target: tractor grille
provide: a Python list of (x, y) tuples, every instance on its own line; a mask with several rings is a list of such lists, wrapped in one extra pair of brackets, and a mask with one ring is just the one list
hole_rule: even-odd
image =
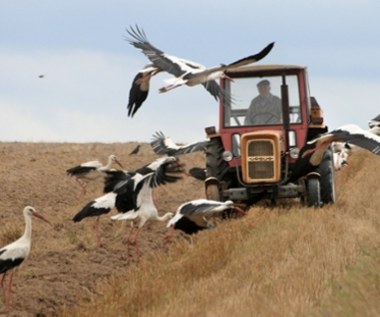
[(274, 152), (273, 143), (271, 140), (265, 141), (257, 141), (253, 140), (247, 144), (248, 148), (248, 155), (247, 159), (248, 167), (248, 175), (250, 179), (272, 179), (274, 176)]
[(280, 136), (278, 132), (272, 132), (266, 131), (264, 132), (255, 132), (244, 134), (241, 138), (241, 162), (243, 181), (246, 183), (254, 184), (259, 183), (271, 183), (278, 182), (280, 179), (281, 168), (280, 155)]

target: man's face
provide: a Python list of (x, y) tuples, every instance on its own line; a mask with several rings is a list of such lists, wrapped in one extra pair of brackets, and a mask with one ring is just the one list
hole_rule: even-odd
[(263, 85), (258, 86), (258, 90), (260, 95), (267, 96), (270, 92), (270, 85), (266, 84), (261, 84)]

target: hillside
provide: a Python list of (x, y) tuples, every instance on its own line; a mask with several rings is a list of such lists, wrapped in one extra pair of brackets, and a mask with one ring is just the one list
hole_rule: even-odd
[[(177, 233), (169, 247), (164, 244), (165, 225), (161, 223), (148, 223), (141, 235), (142, 263), (126, 265), (124, 240), (127, 230), (126, 223), (112, 223), (108, 215), (101, 217), (101, 236), (105, 244), (102, 249), (96, 246), (92, 229), (93, 219), (87, 219), (75, 224), (70, 220), (87, 202), (101, 195), (102, 185), (100, 180), (90, 184), (86, 196), (79, 195), (79, 186), (64, 173), (67, 168), (92, 159), (106, 160), (110, 153), (116, 154), (126, 169), (133, 169), (150, 162), (156, 157), (148, 144), (144, 144), (136, 157), (127, 155), (137, 144), (132, 142), (124, 144), (60, 144), (38, 143), (0, 143), (2, 189), (0, 193), (0, 246), (21, 235), (24, 227), (22, 212), (23, 206), (32, 205), (52, 222), (52, 227), (38, 221), (33, 221), (33, 243), (31, 255), (20, 268), (16, 276), (13, 293), (13, 310), (10, 316), (229, 316), (355, 316), (374, 316), (380, 314), (380, 255), (377, 249), (379, 243), (380, 219), (379, 213), (380, 197), (376, 171), (380, 163), (379, 158), (360, 150), (350, 158), (350, 166), (337, 174), (337, 204), (321, 209), (309, 209), (290, 202), (271, 208), (264, 206), (252, 208), (245, 218), (221, 222), (216, 230), (198, 234), (190, 240)], [(181, 182), (158, 188), (155, 192), (155, 200), (160, 212), (174, 211), (182, 202), (203, 196), (203, 183), (186, 176)], [(197, 153), (182, 157), (188, 168), (203, 165), (203, 154)], [(6, 315), (0, 307), (0, 316)]]

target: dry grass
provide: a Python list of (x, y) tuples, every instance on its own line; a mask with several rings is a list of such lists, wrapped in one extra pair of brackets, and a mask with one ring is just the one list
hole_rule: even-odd
[[(378, 158), (361, 151), (351, 160), (351, 166), (338, 175), (338, 204), (320, 209), (310, 209), (298, 206), (280, 206), (274, 209), (253, 208), (245, 218), (222, 223), (215, 231), (203, 232), (194, 237), (192, 245), (180, 240), (165, 251), (161, 250), (146, 258), (140, 266), (116, 273), (108, 280), (98, 285), (99, 295), (87, 305), (74, 311), (66, 311), (63, 316), (272, 316), (335, 316), (340, 308), (343, 316), (371, 316), (375, 312), (380, 313), (379, 252), (374, 248), (379, 242), (380, 217), (378, 213), (380, 200), (375, 171), (379, 162)], [(367, 287), (374, 284), (367, 279), (375, 277), (375, 286)], [(349, 298), (350, 309), (343, 310)], [(340, 294), (344, 287), (343, 298)]]
[[(52, 144), (0, 143), (2, 162), (0, 169), (1, 184), (6, 184), (0, 194), (0, 243), (4, 244), (22, 233), (22, 210), (25, 205), (33, 205), (53, 223), (52, 227), (36, 220), (33, 224), (33, 244), (30, 258), (22, 264), (15, 279), (12, 316), (232, 316), (380, 316), (380, 253), (377, 249), (380, 241), (379, 188), (376, 174), (379, 158), (362, 151), (351, 157), (350, 166), (337, 174), (338, 200), (336, 204), (322, 209), (305, 208), (295, 203), (286, 203), (275, 208), (253, 207), (245, 218), (222, 221), (215, 231), (201, 232), (190, 240), (177, 233), (169, 246), (164, 245), (165, 226), (161, 223), (148, 223), (141, 236), (141, 265), (126, 265), (124, 240), (127, 228), (125, 223), (113, 223), (107, 215), (101, 218), (101, 235), (105, 243), (105, 248), (96, 248), (92, 228), (93, 218), (74, 224), (71, 219), (88, 201), (101, 194), (101, 181), (90, 184), (86, 196), (78, 196), (79, 188), (65, 173), (66, 168), (91, 159), (106, 160), (110, 153), (116, 153), (127, 169), (133, 169), (153, 160), (155, 156), (147, 144), (143, 145), (139, 156), (127, 156), (137, 143), (122, 144)], [(174, 210), (186, 200), (204, 197), (203, 184), (191, 178), (186, 178), (181, 182), (158, 188), (155, 192), (155, 199), (161, 213)], [(203, 154), (198, 154), (182, 157), (188, 168), (203, 165)]]

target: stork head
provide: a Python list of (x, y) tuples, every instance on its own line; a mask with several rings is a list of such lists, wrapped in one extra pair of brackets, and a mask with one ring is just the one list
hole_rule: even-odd
[(119, 162), (116, 156), (117, 155), (111, 154), (109, 158), (112, 162), (114, 162), (120, 166), (122, 168), (123, 168), (122, 164)]
[(35, 217), (44, 221), (47, 223), (51, 224), (48, 220), (39, 213), (37, 212), (35, 208), (30, 206), (26, 206), (23, 211), (24, 215), (30, 217)]

